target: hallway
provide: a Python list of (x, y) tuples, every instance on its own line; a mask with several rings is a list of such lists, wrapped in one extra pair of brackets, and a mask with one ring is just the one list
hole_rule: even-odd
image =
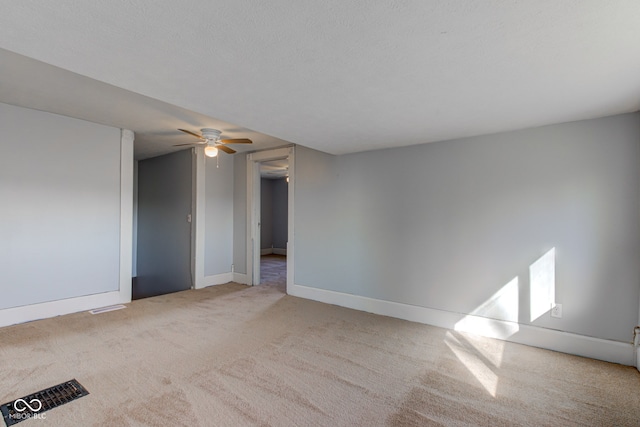
[(286, 293), (286, 271), (287, 259), (285, 255), (270, 254), (261, 256), (261, 260), (260, 285), (270, 285), (275, 287), (283, 293)]

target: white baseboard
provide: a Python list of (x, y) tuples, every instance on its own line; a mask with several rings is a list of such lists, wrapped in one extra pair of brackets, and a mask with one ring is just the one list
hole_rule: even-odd
[(66, 299), (0, 310), (0, 327), (53, 317), (57, 316), (89, 310), (112, 305), (130, 302), (122, 299), (121, 293), (117, 291)]
[(230, 282), (234, 282), (244, 284), (248, 284), (248, 279), (247, 275), (243, 273), (232, 272), (228, 272), (215, 275), (206, 276), (196, 283), (195, 289), (201, 289), (206, 287), (229, 283)]
[(261, 249), (261, 255), (277, 254), (280, 255), (287, 255), (287, 249), (281, 248), (264, 248), (266, 249)]
[(200, 289), (205, 287), (223, 284), (233, 281), (233, 277), (234, 273), (230, 272), (209, 276), (205, 276), (201, 282), (201, 283), (197, 284), (195, 288)]
[(479, 335), (551, 350), (587, 357), (635, 367), (633, 344), (607, 340), (517, 323), (458, 313), (371, 298), (294, 284), (288, 291), (290, 295), (367, 312), (460, 331), (473, 333)]
[(247, 285), (248, 283), (248, 278), (247, 274), (234, 272), (233, 275), (233, 282)]

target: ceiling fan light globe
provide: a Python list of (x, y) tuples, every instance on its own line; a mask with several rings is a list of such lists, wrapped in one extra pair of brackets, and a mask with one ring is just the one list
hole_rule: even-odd
[(216, 157), (218, 154), (218, 149), (215, 147), (211, 146), (207, 146), (204, 150), (206, 156), (209, 157)]

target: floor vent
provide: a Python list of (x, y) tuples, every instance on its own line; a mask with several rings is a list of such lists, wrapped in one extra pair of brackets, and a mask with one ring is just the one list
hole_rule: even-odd
[(101, 308), (90, 310), (89, 313), (94, 314), (98, 314), (117, 310), (126, 308), (126, 306), (124, 305), (115, 305), (113, 306), (103, 307)]
[(0, 406), (0, 411), (7, 426), (12, 426), (26, 419), (35, 418), (45, 418), (41, 415), (49, 410), (67, 403), (89, 394), (87, 390), (74, 379), (64, 383), (48, 388), (13, 401)]

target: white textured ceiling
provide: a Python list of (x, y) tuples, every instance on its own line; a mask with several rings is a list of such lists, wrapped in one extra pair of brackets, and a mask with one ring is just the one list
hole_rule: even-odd
[(640, 110), (640, 0), (541, 0), (519, 1), (490, 0), (388, 1), (342, 0), (310, 1), (98, 0), (83, 2), (72, 0), (42, 1), (4, 0), (0, 17), (0, 47), (189, 111), (289, 141), (336, 154), (457, 138)]
[[(271, 148), (290, 144), (285, 141), (150, 98), (20, 55), (0, 48), (0, 102), (65, 115), (106, 125), (134, 130), (135, 134), (134, 150), (136, 160), (144, 159), (188, 148), (174, 145), (197, 142), (194, 138), (179, 131), (180, 128), (196, 132), (205, 127), (221, 130), (223, 138), (251, 138), (253, 145), (236, 145), (232, 147), (239, 152)], [(25, 136), (29, 135), (29, 130), (25, 128)]]

